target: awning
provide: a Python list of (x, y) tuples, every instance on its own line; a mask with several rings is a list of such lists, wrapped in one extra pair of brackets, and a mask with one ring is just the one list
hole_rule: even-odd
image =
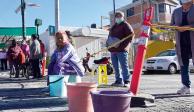
[(7, 47), (6, 46), (6, 44), (4, 43), (0, 43), (0, 49)]
[[(0, 36), (6, 36), (4, 35), (9, 36), (22, 36), (22, 28), (20, 27), (0, 27)], [(26, 27), (26, 36), (31, 36), (32, 34), (36, 34), (36, 28), (34, 27)]]

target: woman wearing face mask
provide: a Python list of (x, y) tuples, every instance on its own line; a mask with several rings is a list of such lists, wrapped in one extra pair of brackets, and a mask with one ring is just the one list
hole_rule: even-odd
[[(130, 37), (118, 45), (111, 48), (109, 50), (111, 53), (111, 59), (114, 69), (115, 73), (115, 77), (116, 81), (111, 85), (114, 86), (128, 86), (130, 81), (130, 75), (128, 63), (128, 53), (129, 45), (133, 37)], [(110, 30), (109, 35), (107, 42), (108, 42), (109, 39), (116, 40), (118, 41), (132, 34), (134, 34), (132, 27), (124, 20), (124, 13), (119, 11), (115, 13), (115, 23)], [(120, 64), (122, 72), (120, 74), (119, 64)], [(116, 39), (113, 39), (114, 38)]]
[[(193, 58), (192, 59), (194, 62), (194, 31), (190, 31), (184, 28), (179, 28), (176, 32), (176, 50), (178, 59), (181, 69), (181, 79), (183, 86), (180, 90), (177, 91), (178, 94), (190, 94), (191, 90), (190, 86), (191, 84), (189, 76), (189, 59)], [(194, 27), (194, 8), (193, 1), (191, 0), (180, 0), (182, 7), (175, 9), (172, 16), (171, 25), (183, 27)]]

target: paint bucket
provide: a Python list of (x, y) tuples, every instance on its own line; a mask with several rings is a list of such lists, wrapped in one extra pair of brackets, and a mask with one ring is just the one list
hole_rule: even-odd
[(129, 92), (125, 91), (104, 91), (106, 90), (102, 91), (91, 92), (92, 100), (93, 102), (94, 112), (129, 112), (130, 108), (131, 99), (132, 95)]
[(68, 83), (67, 86), (67, 92), (68, 100), (69, 112), (94, 112), (93, 108), (92, 99), (90, 93), (92, 91), (96, 91), (97, 89), (97, 85), (95, 83), (85, 82), (81, 82), (83, 83), (78, 83), (72, 84), (74, 83)]

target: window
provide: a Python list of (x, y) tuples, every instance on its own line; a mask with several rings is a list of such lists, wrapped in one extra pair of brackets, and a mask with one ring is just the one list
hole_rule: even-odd
[(165, 4), (164, 3), (160, 3), (162, 4), (159, 4), (159, 13), (164, 13), (166, 10)]
[(159, 22), (158, 9), (158, 5), (156, 4), (154, 4), (154, 15), (153, 22)]
[(164, 56), (175, 56), (176, 55), (176, 51), (174, 50), (166, 50), (168, 51), (164, 51), (158, 54), (157, 57)]
[(166, 5), (166, 13), (171, 13), (171, 6), (167, 4)]
[(127, 10), (127, 17), (133, 16), (134, 14), (134, 7), (133, 7)]
[(169, 14), (173, 13), (173, 12), (176, 7), (172, 5), (163, 3), (159, 4), (159, 13), (169, 13)]

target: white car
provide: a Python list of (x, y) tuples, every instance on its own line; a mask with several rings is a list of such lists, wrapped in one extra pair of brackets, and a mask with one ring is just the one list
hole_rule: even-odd
[[(173, 74), (178, 73), (176, 72), (180, 70), (180, 68), (177, 57), (176, 52), (174, 49), (170, 49), (165, 51), (164, 51), (158, 54), (157, 56), (146, 59), (144, 64), (144, 68), (147, 72), (152, 71), (159, 70), (163, 71), (167, 71), (171, 74)], [(192, 69), (194, 69), (193, 65), (192, 60), (190, 60), (190, 64), (189, 65), (190, 69), (194, 70)]]

